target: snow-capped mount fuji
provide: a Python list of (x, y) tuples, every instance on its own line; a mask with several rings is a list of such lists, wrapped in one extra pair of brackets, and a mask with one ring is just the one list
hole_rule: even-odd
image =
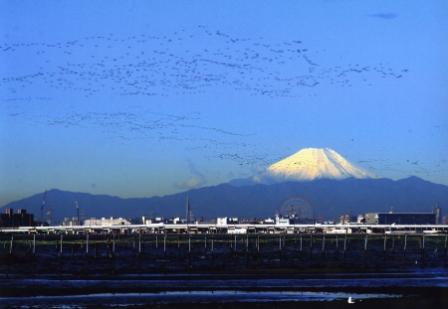
[(309, 181), (317, 179), (335, 179), (356, 178), (360, 179), (373, 177), (370, 173), (363, 169), (354, 165), (334, 150), (329, 148), (305, 148), (286, 158), (271, 165), (267, 168), (265, 176), (277, 180)]

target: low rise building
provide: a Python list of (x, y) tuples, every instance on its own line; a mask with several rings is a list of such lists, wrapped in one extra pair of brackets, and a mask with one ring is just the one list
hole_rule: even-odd
[(103, 217), (99, 219), (95, 218), (85, 219), (83, 225), (88, 226), (114, 226), (129, 225), (132, 223), (126, 219), (120, 217), (118, 218), (112, 218), (114, 217), (106, 218)]
[(340, 217), (339, 223), (342, 224), (347, 224), (356, 223), (358, 220), (357, 216), (354, 216), (349, 214), (345, 214), (341, 216)]
[(275, 223), (274, 219), (270, 218), (266, 218), (268, 219), (265, 219), (261, 222), (264, 224), (275, 224)]
[(289, 225), (290, 223), (290, 219), (288, 218), (284, 218), (277, 215), (275, 218), (275, 224), (278, 225)]
[(218, 217), (216, 220), (217, 227), (218, 226), (225, 226), (229, 224), (237, 224), (239, 223), (239, 219), (236, 217)]
[(80, 220), (76, 217), (70, 217), (72, 218), (65, 217), (62, 223), (63, 226), (77, 226), (81, 225), (81, 224)]

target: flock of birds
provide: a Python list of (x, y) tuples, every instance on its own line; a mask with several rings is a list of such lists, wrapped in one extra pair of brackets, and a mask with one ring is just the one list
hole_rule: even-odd
[(356, 80), (368, 83), (370, 74), (375, 77), (399, 79), (409, 70), (405, 69), (396, 70), (383, 64), (373, 65), (352, 64), (333, 66), (326, 66), (313, 59), (314, 53), (300, 40), (279, 41), (274, 43), (263, 38), (246, 38), (236, 37), (219, 30), (211, 30), (204, 26), (199, 26), (193, 31), (182, 30), (166, 35), (142, 34), (122, 37), (112, 34), (91, 36), (60, 42), (31, 42), (1, 43), (0, 48), (0, 56), (7, 63), (16, 64), (19, 60), (27, 63), (27, 69), (17, 69), (17, 65), (12, 72), (4, 71), (0, 77), (0, 87), (8, 90), (10, 98), (16, 96), (30, 88), (67, 92), (74, 91), (88, 97), (103, 93), (121, 96), (166, 96), (203, 93), (215, 89), (223, 89), (276, 98), (300, 96), (305, 89), (314, 88), (325, 83), (350, 87)]
[[(0, 57), (7, 65), (0, 72), (0, 103), (18, 106), (29, 101), (52, 104), (61, 98), (93, 99), (103, 96), (122, 97), (124, 102), (137, 98), (158, 97), (181, 97), (205, 93), (241, 92), (247, 95), (275, 98), (288, 97), (299, 97), (325, 84), (341, 87), (350, 87), (358, 83), (370, 84), (374, 78), (399, 79), (409, 72), (407, 68), (395, 69), (384, 64), (344, 64), (329, 66), (319, 61), (317, 54), (298, 39), (273, 41), (262, 37), (243, 38), (201, 26), (188, 30), (184, 29), (165, 35), (156, 35), (145, 33), (123, 37), (112, 33), (108, 34), (83, 37), (57, 42), (40, 41), (30, 42), (0, 42)], [(79, 127), (93, 127), (122, 141), (151, 139), (160, 142), (185, 142), (187, 151), (209, 149), (207, 159), (230, 160), (241, 166), (265, 166), (281, 156), (264, 154), (249, 139), (256, 132), (239, 132), (211, 125), (198, 112), (182, 115), (157, 112), (150, 106), (145, 106), (141, 112), (129, 110), (124, 103), (124, 112), (111, 112), (99, 107), (97, 112), (81, 110), (66, 111), (56, 114), (29, 115), (26, 109), (11, 111), (8, 116), (22, 118), (52, 127), (74, 128)], [(418, 166), (419, 162), (413, 160), (412, 165)]]
[(240, 166), (251, 166), (263, 164), (268, 164), (269, 160), (266, 155), (257, 154), (256, 144), (244, 140), (254, 135), (253, 133), (226, 130), (212, 125), (207, 125), (199, 112), (186, 115), (165, 113), (146, 110), (139, 113), (133, 112), (93, 112), (83, 113), (75, 111), (71, 112), (52, 114), (45, 113), (41, 114), (30, 114), (26, 112), (12, 112), (7, 116), (24, 120), (35, 126), (46, 126), (66, 129), (83, 130), (87, 133), (91, 130), (100, 132), (115, 143), (126, 143), (134, 141), (148, 143), (183, 143), (186, 151), (191, 152), (197, 151), (202, 152), (206, 151), (205, 160), (215, 160), (231, 161)]
[(448, 160), (444, 159), (441, 159), (436, 162), (435, 167), (431, 168), (424, 163), (419, 160), (407, 159), (400, 161), (396, 161), (392, 162), (388, 160), (375, 158), (377, 159), (369, 158), (371, 159), (366, 159), (358, 160), (357, 163), (362, 166), (367, 168), (370, 171), (374, 173), (374, 175), (378, 176), (385, 173), (397, 173), (403, 175), (410, 174), (419, 175), (423, 175), (426, 177), (430, 177), (442, 173), (446, 173), (446, 168), (443, 168), (448, 164)]

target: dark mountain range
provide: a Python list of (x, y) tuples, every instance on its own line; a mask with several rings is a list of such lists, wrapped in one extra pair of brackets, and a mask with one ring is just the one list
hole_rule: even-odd
[[(176, 216), (184, 217), (186, 197), (189, 197), (193, 213), (197, 217), (213, 218), (219, 216), (234, 216), (250, 218), (272, 217), (279, 209), (283, 205), (289, 201), (309, 208), (315, 218), (330, 219), (337, 218), (340, 214), (350, 213), (354, 215), (365, 212), (386, 211), (390, 210), (408, 212), (429, 212), (437, 203), (445, 214), (448, 210), (448, 186), (432, 183), (416, 177), (412, 177), (395, 181), (388, 179), (359, 179), (351, 178), (336, 180), (324, 179), (302, 182), (285, 182), (273, 184), (245, 184), (232, 185), (231, 183), (191, 190), (186, 192), (161, 197), (139, 198), (122, 198), (111, 196), (63, 191), (55, 189), (46, 192), (46, 209), (52, 209), (53, 220), (58, 221), (65, 217), (75, 217), (75, 200), (79, 204), (83, 217), (100, 217), (119, 216), (131, 218), (136, 218), (143, 215), (150, 216), (163, 216), (167, 217)], [(18, 201), (2, 206), (12, 208), (24, 208), (33, 213), (38, 219), (44, 193), (40, 193)]]

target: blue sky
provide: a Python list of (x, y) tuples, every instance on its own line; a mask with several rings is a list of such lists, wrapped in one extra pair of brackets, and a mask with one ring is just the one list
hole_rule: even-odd
[(223, 1), (79, 1), (3, 1), (0, 7), (0, 204), (51, 188), (117, 195), (123, 197), (162, 195), (204, 185), (211, 185), (255, 174), (270, 164), (305, 147), (331, 147), (353, 162), (382, 177), (399, 178), (415, 175), (435, 182), (448, 184), (448, 39), (448, 3), (444, 1)]

